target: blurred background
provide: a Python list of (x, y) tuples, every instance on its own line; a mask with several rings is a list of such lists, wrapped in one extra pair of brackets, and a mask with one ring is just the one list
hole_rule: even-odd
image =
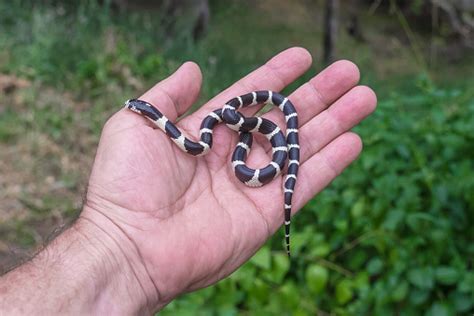
[(204, 76), (203, 88), (198, 106), (281, 50), (294, 45), (306, 47), (316, 60), (310, 71), (283, 92), (288, 93), (313, 76), (333, 60), (344, 58), (356, 62), (361, 70), (363, 84), (371, 85), (378, 95), (379, 105), (377, 112), (355, 129), (363, 138), (365, 148), (360, 158), (323, 192), (314, 198), (295, 219), (292, 234), (293, 257), (291, 270), (282, 245), (282, 233), (277, 234), (249, 262), (227, 279), (214, 286), (179, 298), (164, 309), (163, 315), (471, 315), (474, 308), (474, 59), (474, 0), (355, 0), (351, 1), (321, 0), (244, 0), (216, 1), (193, 0), (40, 1), (0, 0), (0, 271), (4, 272), (27, 258), (78, 215), (102, 125), (129, 97), (139, 95), (153, 84), (169, 75), (185, 60), (194, 60), (201, 66)]

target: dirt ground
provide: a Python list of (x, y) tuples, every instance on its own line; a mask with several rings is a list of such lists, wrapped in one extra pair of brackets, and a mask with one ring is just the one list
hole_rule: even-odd
[[(81, 208), (85, 187), (98, 139), (86, 124), (78, 124), (81, 120), (80, 112), (87, 104), (75, 102), (70, 96), (57, 93), (50, 89), (38, 89), (33, 83), (10, 75), (0, 74), (0, 117), (2, 117), (0, 135), (0, 272), (5, 272), (20, 261), (28, 258), (47, 242), (50, 237), (73, 220)], [(41, 116), (50, 105), (59, 105), (64, 113), (73, 113), (70, 126), (56, 137), (48, 129), (37, 122), (45, 120)], [(32, 96), (31, 90), (39, 90), (40, 94)], [(34, 109), (30, 106), (33, 97), (35, 102)]]

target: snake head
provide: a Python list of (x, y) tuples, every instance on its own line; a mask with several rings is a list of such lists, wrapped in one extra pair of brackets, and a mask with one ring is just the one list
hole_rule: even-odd
[(134, 112), (141, 114), (141, 113), (133, 103), (134, 99), (130, 99), (125, 102), (124, 107), (129, 109)]
[(128, 100), (124, 103), (124, 107), (127, 108), (131, 108), (131, 103), (133, 100), (134, 99), (130, 99)]

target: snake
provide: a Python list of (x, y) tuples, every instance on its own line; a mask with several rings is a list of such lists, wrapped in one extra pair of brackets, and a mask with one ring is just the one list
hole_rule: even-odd
[[(153, 105), (146, 101), (138, 99), (131, 99), (126, 101), (124, 107), (143, 116), (149, 120), (167, 135), (183, 152), (195, 156), (201, 156), (206, 154), (210, 151), (213, 141), (213, 129), (220, 123), (224, 123), (231, 129), (239, 133), (239, 139), (231, 158), (233, 172), (239, 181), (250, 187), (260, 187), (270, 182), (275, 178), (279, 176), (288, 161), (288, 166), (283, 186), (284, 198), (284, 219), (286, 251), (290, 258), (290, 229), (292, 206), (292, 199), (297, 177), (300, 160), (300, 149), (298, 135), (298, 114), (292, 102), (285, 96), (276, 92), (268, 90), (255, 91), (230, 99), (222, 107), (212, 111), (203, 119), (200, 128), (200, 140), (196, 142), (185, 136), (182, 131)], [(257, 132), (262, 134), (270, 141), (272, 148), (272, 160), (266, 167), (255, 169), (250, 168), (245, 164), (252, 145), (253, 138), (252, 134)], [(252, 117), (245, 117), (238, 110), (248, 106), (270, 104), (279, 108), (284, 113), (286, 124), (286, 136), (276, 124), (269, 120), (260, 116)]]

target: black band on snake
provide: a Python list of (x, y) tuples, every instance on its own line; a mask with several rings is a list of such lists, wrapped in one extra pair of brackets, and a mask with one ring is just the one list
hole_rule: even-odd
[[(290, 256), (290, 223), (292, 203), (292, 197), (298, 173), (300, 151), (298, 137), (298, 118), (295, 108), (289, 99), (278, 93), (270, 91), (255, 91), (232, 99), (225, 103), (222, 109), (218, 109), (211, 112), (202, 121), (200, 129), (200, 141), (195, 142), (184, 136), (182, 132), (157, 109), (148, 102), (136, 99), (126, 100), (125, 107), (149, 119), (163, 131), (180, 149), (189, 154), (197, 156), (204, 155), (211, 149), (213, 128), (219, 123), (224, 122), (230, 128), (239, 132), (239, 141), (232, 156), (232, 162), (234, 173), (239, 180), (248, 186), (258, 187), (268, 183), (280, 174), (288, 158), (288, 169), (284, 184), (284, 215), (286, 248), (288, 256)], [(258, 169), (252, 169), (246, 166), (245, 162), (251, 147), (254, 132), (263, 133), (272, 145), (272, 160), (266, 167)], [(244, 117), (237, 110), (243, 107), (265, 103), (275, 105), (284, 113), (286, 121), (286, 138), (277, 125), (267, 119), (259, 117)]]

